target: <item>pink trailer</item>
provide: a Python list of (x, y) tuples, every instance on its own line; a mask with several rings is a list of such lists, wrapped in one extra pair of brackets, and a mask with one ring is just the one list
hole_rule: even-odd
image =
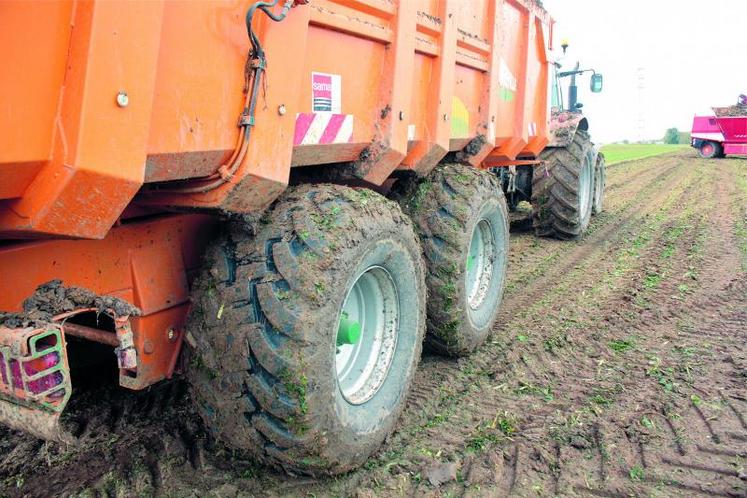
[(743, 116), (695, 116), (691, 134), (691, 145), (698, 150), (701, 157), (708, 158), (721, 158), (727, 155), (747, 155), (747, 115)]

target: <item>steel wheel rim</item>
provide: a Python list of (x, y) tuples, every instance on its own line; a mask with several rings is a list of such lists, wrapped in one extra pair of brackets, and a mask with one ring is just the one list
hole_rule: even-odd
[(585, 214), (588, 210), (590, 205), (592, 185), (591, 177), (593, 176), (590, 161), (587, 160), (581, 170), (579, 176), (579, 215), (583, 218)]
[[(355, 280), (347, 294), (339, 317), (336, 344), (336, 355), (335, 360), (337, 383), (343, 398), (351, 404), (360, 405), (371, 399), (382, 386), (387, 377), (396, 348), (399, 322), (399, 301), (395, 283), (388, 271), (380, 266), (371, 266), (362, 272)], [(355, 340), (355, 323), (359, 328), (359, 337)]]
[(467, 300), (471, 309), (476, 310), (483, 304), (488, 293), (493, 275), (493, 267), (495, 260), (495, 242), (491, 225), (486, 219), (482, 219), (476, 224), (472, 234), (466, 265), (466, 280)]

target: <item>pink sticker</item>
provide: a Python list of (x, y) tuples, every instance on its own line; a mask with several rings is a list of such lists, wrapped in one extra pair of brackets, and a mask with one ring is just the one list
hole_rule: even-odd
[(312, 73), (312, 86), (313, 108), (313, 112), (332, 112), (332, 75), (319, 73)]

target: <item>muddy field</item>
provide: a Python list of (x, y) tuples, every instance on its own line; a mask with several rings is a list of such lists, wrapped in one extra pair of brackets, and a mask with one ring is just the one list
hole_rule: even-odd
[(606, 212), (594, 219), (589, 234), (577, 243), (537, 239), (519, 222), (512, 233), (507, 293), (499, 322), (490, 340), (478, 353), (458, 361), (425, 354), (399, 428), (361, 470), (333, 479), (294, 478), (262, 467), (213, 445), (191, 410), (183, 383), (174, 382), (137, 394), (108, 390), (89, 392), (71, 407), (80, 446), (64, 448), (0, 428), (0, 496), (362, 496), (572, 496), (671, 495), (745, 496), (747, 492), (747, 160), (731, 158), (711, 161), (696, 159), (694, 151), (685, 151), (610, 167)]

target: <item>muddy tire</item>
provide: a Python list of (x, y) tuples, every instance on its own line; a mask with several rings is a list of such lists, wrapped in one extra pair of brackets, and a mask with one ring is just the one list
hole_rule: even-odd
[(423, 180), (411, 178), (397, 182), (393, 196), (414, 221), (419, 232), (427, 269), (428, 303), (427, 307), (428, 331), (425, 344), (440, 353), (457, 356), (471, 353), (484, 342), (493, 326), (500, 308), (504, 289), (509, 239), (507, 206), (499, 181), (494, 174), (461, 165), (449, 164), (439, 166)]
[(594, 176), (594, 189), (592, 209), (592, 215), (599, 215), (603, 210), (604, 199), (606, 183), (606, 163), (604, 155), (602, 153), (598, 153), (596, 160), (596, 166)]
[(698, 151), (701, 158), (710, 159), (724, 157), (723, 153), (723, 149), (720, 143), (709, 141), (704, 141), (701, 145)]
[(571, 239), (579, 237), (587, 230), (592, 211), (594, 182), (594, 155), (588, 132), (578, 129), (571, 144), (566, 147), (547, 148), (539, 157), (546, 163), (537, 168), (533, 177), (532, 191), (533, 225), (538, 236)]
[(289, 471), (315, 475), (341, 473), (361, 465), (392, 430), (401, 412), (420, 357), (425, 326), (425, 284), (421, 250), (411, 222), (394, 203), (370, 191), (330, 185), (306, 185), (288, 190), (264, 219), (255, 237), (244, 223), (230, 223), (226, 234), (209, 248), (205, 268), (194, 289), (194, 306), (187, 328), (191, 348), (188, 375), (192, 394), (199, 412), (210, 432), (226, 445), (250, 452), (257, 459)]

